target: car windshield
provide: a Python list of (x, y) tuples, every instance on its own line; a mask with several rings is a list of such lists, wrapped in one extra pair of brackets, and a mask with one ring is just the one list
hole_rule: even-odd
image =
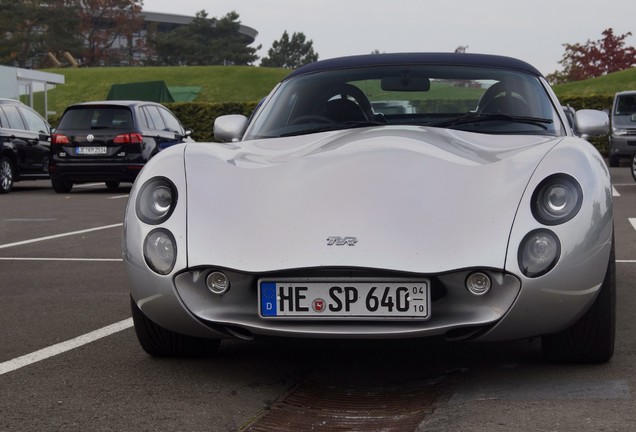
[(64, 113), (57, 130), (84, 130), (107, 129), (130, 129), (132, 126), (132, 115), (130, 109), (123, 107), (108, 107), (86, 106), (80, 106), (68, 110)]
[(621, 115), (630, 116), (636, 113), (636, 94), (630, 94), (628, 95), (623, 95), (618, 97), (615, 107), (614, 115)]
[(243, 139), (252, 139), (299, 135), (341, 129), (381, 125), (408, 125), (442, 127), (482, 133), (501, 134), (522, 134), (565, 135), (565, 129), (547, 93), (539, 79), (532, 75), (517, 71), (484, 67), (399, 65), (331, 70), (296, 76), (282, 83), (257, 112)]

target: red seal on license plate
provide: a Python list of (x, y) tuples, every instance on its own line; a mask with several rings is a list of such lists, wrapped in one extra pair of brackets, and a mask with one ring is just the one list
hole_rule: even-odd
[(325, 307), (325, 301), (319, 297), (312, 302), (312, 307), (314, 311), (319, 312), (320, 312), (324, 311)]

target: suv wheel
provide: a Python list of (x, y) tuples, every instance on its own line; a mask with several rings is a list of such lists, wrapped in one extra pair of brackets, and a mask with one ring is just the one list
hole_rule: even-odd
[(55, 192), (58, 193), (66, 193), (70, 192), (74, 184), (70, 181), (62, 179), (55, 177), (51, 177), (52, 186)]
[(0, 193), (4, 194), (8, 193), (12, 190), (13, 186), (15, 173), (13, 165), (10, 159), (7, 156), (0, 158)]

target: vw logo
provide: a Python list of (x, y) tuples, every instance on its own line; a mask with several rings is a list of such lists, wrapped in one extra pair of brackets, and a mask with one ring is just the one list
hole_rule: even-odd
[(92, 142), (94, 139), (95, 138), (94, 135), (90, 134), (88, 134), (86, 138), (88, 142)]

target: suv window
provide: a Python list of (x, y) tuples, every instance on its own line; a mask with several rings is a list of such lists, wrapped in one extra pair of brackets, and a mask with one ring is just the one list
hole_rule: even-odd
[(180, 123), (168, 110), (163, 108), (159, 108), (159, 112), (160, 111), (166, 124), (168, 129), (183, 135), (184, 132)]
[(153, 129), (158, 130), (165, 130), (166, 126), (156, 106), (145, 106), (143, 109), (145, 110), (150, 124), (149, 126)]
[(18, 108), (27, 124), (27, 130), (38, 133), (45, 134), (49, 133), (48, 128), (44, 120), (40, 116), (29, 109), (21, 107)]
[(17, 109), (17, 107), (13, 106), (4, 106), (0, 109), (4, 110), (4, 112), (8, 121), (8, 128), (13, 129), (26, 130), (24, 123)]
[(132, 125), (132, 114), (126, 107), (94, 107), (80, 106), (67, 110), (64, 114), (57, 129), (62, 130), (111, 129), (129, 129)]
[(10, 127), (6, 116), (4, 113), (3, 109), (0, 107), (0, 127), (4, 128), (8, 128)]

